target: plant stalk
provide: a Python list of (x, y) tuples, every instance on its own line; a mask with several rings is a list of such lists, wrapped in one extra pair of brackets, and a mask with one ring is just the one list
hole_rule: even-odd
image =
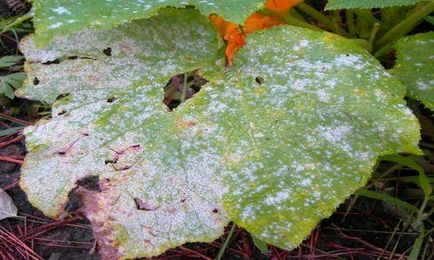
[(349, 34), (352, 36), (356, 36), (357, 31), (354, 23), (354, 13), (352, 11), (348, 10), (347, 9), (345, 13), (346, 17), (347, 25)]
[(300, 10), (323, 24), (326, 28), (335, 33), (341, 34), (342, 30), (338, 30), (340, 29), (333, 21), (323, 14), (314, 8), (309, 5), (305, 3), (302, 3), (298, 5), (297, 4), (296, 9), (300, 9)]
[(420, 8), (394, 27), (388, 31), (385, 35), (376, 42), (375, 45), (380, 48), (393, 43), (397, 40), (411, 31), (423, 18), (429, 14), (434, 11), (434, 0), (432, 0), (427, 4)]
[(221, 260), (224, 253), (229, 244), (230, 241), (232, 237), (236, 227), (236, 225), (234, 222), (233, 224), (224, 242), (224, 243), (220, 249), (217, 256), (216, 256), (215, 260)]
[(320, 28), (311, 24), (300, 20), (288, 14), (282, 14), (273, 12), (269, 10), (264, 9), (259, 11), (258, 12), (258, 13), (269, 16), (277, 16), (281, 18), (284, 22), (290, 25), (301, 27), (318, 31), (323, 31)]
[(370, 35), (369, 39), (368, 43), (369, 41), (370, 46), (373, 46), (375, 39), (380, 28), (380, 23), (375, 23), (373, 27)]

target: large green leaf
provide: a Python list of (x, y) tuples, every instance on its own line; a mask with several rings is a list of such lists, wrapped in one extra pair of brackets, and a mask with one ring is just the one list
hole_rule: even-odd
[(38, 42), (45, 43), (54, 36), (78, 31), (86, 28), (99, 29), (110, 29), (124, 23), (139, 19), (148, 18), (156, 14), (159, 9), (166, 6), (179, 7), (184, 7), (190, 5), (194, 6), (200, 10), (203, 14), (207, 15), (215, 13), (230, 21), (236, 22), (241, 24), (249, 15), (263, 6), (264, 0), (187, 0), (183, 1), (179, 0), (144, 0), (136, 1), (114, 0), (109, 1), (105, 0), (76, 0), (72, 1), (68, 0), (33, 0), (34, 12), (34, 22), (36, 33), (36, 38)]
[(408, 95), (413, 98), (421, 101), (424, 105), (434, 111), (434, 32), (429, 32), (401, 38), (394, 46), (397, 52), (397, 60), (392, 72), (407, 88)]
[[(103, 256), (109, 259), (152, 256), (189, 241), (212, 241), (222, 234), (224, 226), (232, 219), (261, 240), (289, 249), (301, 242), (321, 218), (326, 217), (348, 196), (366, 183), (378, 155), (399, 152), (418, 153), (419, 128), (417, 121), (403, 101), (404, 87), (395, 79), (367, 52), (338, 36), (294, 27), (278, 27), (252, 35), (247, 44), (234, 59), (234, 66), (227, 71), (216, 67), (218, 43), (215, 33), (207, 18), (200, 16), (197, 11), (168, 9), (153, 18), (109, 30), (80, 32), (75, 35), (58, 37), (44, 49), (35, 48), (32, 37), (23, 42), (21, 48), (27, 59), (28, 80), (19, 95), (54, 103), (53, 118), (25, 129), (26, 141), (29, 151), (22, 169), (21, 186), (26, 192), (30, 201), (48, 215), (54, 217), (62, 214), (70, 192), (81, 197), (83, 204), (81, 210), (91, 222)], [(170, 113), (162, 102), (164, 86), (172, 75), (201, 68), (209, 81), (197, 95)], [(98, 176), (99, 189), (77, 184), (87, 182), (89, 176)], [(106, 56), (101, 51), (111, 46), (111, 56)], [(71, 94), (55, 102), (57, 95)]]
[(360, 8), (362, 9), (381, 8), (395, 6), (403, 6), (412, 5), (424, 1), (428, 0), (329, 0), (326, 8), (327, 10), (344, 9), (356, 9)]

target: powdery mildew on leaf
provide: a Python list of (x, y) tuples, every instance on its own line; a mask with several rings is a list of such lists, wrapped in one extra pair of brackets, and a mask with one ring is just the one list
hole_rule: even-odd
[(392, 72), (407, 88), (408, 95), (411, 97), (420, 101), (428, 108), (434, 111), (434, 32), (430, 32), (426, 33), (401, 38), (394, 46), (397, 52), (397, 60)]
[(134, 20), (152, 17), (156, 14), (159, 9), (169, 6), (176, 7), (194, 6), (205, 15), (213, 14), (217, 14), (228, 20), (241, 24), (249, 15), (263, 6), (264, 0), (161, 0), (142, 0), (136, 1), (114, 0), (92, 0), (91, 3), (87, 0), (76, 0), (72, 1), (56, 0), (34, 0), (33, 5), (35, 13), (34, 21), (37, 41), (44, 43), (54, 36), (62, 34), (74, 32), (88, 28), (97, 29), (109, 29)]
[[(224, 83), (227, 88), (214, 98), (224, 97), (226, 107), (238, 108), (224, 116), (240, 123), (228, 129), (224, 139), (228, 141), (227, 148), (228, 166), (231, 170), (228, 176), (229, 191), (224, 198), (225, 206), (233, 220), (264, 241), (290, 249), (302, 242), (321, 219), (330, 215), (340, 203), (357, 189), (365, 184), (378, 155), (397, 152), (418, 152), (417, 145), (419, 134), (418, 124), (402, 100), (405, 90), (371, 55), (336, 35), (294, 28), (281, 27), (258, 33), (249, 38), (249, 43), (238, 55), (231, 76), (231, 84)], [(260, 86), (255, 80), (258, 75), (264, 80)]]
[(354, 9), (361, 8), (363, 9), (380, 8), (396, 6), (406, 6), (415, 4), (427, 0), (371, 0), (329, 0), (325, 10), (348, 9)]
[[(53, 102), (58, 95), (72, 93), (69, 97), (56, 104), (52, 120), (26, 129), (27, 145), (30, 153), (23, 168), (22, 186), (27, 193), (32, 204), (43, 210), (45, 214), (54, 217), (61, 213), (67, 201), (68, 193), (76, 186), (76, 182), (88, 176), (99, 176), (100, 192), (87, 190), (81, 186), (76, 192), (84, 199), (83, 211), (92, 223), (94, 232), (101, 248), (100, 253), (108, 259), (158, 255), (168, 249), (190, 241), (212, 241), (220, 236), (228, 222), (221, 200), (225, 189), (216, 173), (218, 164), (213, 153), (201, 152), (200, 144), (190, 145), (191, 140), (183, 139), (178, 125), (174, 126), (173, 117), (162, 102), (163, 88), (172, 75), (208, 64), (217, 59), (217, 34), (208, 20), (196, 11), (190, 10), (179, 11), (172, 9), (163, 11), (155, 18), (123, 26), (116, 30), (102, 31), (86, 31), (70, 37), (58, 39), (44, 51), (36, 51), (32, 38), (22, 42), (22, 49), (28, 60), (27, 68), (29, 79), (21, 94), (29, 98)], [(40, 63), (76, 55), (80, 58), (49, 65)], [(101, 52), (108, 47), (112, 47), (112, 56), (106, 56)], [(138, 202), (149, 206), (139, 208)], [(38, 84), (34, 85), (34, 78), (38, 79)], [(114, 95), (116, 100), (109, 102)]]
[[(384, 70), (372, 56), (342, 38), (330, 34), (292, 27), (275, 28), (250, 36), (248, 43), (234, 59), (234, 67), (225, 73), (217, 72), (195, 97), (169, 113), (162, 102), (164, 86), (172, 75), (202, 67), (213, 68), (218, 47), (215, 33), (208, 20), (194, 11), (169, 9), (155, 18), (127, 25), (115, 30), (79, 33), (58, 39), (45, 49), (36, 49), (31, 38), (24, 42), (22, 49), (28, 60), (27, 69), (30, 78), (20, 95), (52, 102), (57, 95), (72, 93), (54, 104), (53, 119), (28, 128), (25, 132), (29, 152), (22, 170), (21, 185), (34, 205), (50, 216), (60, 215), (71, 190), (83, 199), (82, 212), (89, 218), (104, 258), (129, 258), (158, 255), (168, 249), (190, 241), (211, 241), (219, 237), (230, 218), (264, 241), (289, 249), (301, 242), (321, 218), (326, 217), (347, 197), (366, 182), (378, 155), (399, 152), (418, 153), (419, 128), (416, 120), (403, 101), (404, 87)], [(99, 176), (98, 189), (76, 186), (76, 182), (88, 176)], [(100, 51), (111, 46), (112, 56), (104, 56)], [(59, 64), (40, 64), (62, 57)], [(64, 59), (72, 56), (80, 56), (75, 59)], [(139, 29), (146, 31), (138, 35)]]

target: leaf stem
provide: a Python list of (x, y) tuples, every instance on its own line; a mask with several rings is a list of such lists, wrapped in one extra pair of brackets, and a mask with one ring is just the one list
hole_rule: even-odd
[(346, 10), (345, 12), (347, 25), (349, 34), (352, 36), (356, 36), (356, 28), (354, 22), (354, 13), (350, 10)]
[(370, 36), (368, 41), (371, 47), (372, 45), (373, 47), (374, 42), (380, 27), (380, 23), (375, 23), (372, 28)]
[(358, 17), (359, 18), (366, 22), (368, 25), (373, 26), (374, 24), (379, 22), (373, 15), (371, 11), (369, 10), (359, 9), (355, 9), (354, 12)]
[(305, 18), (298, 12), (293, 8), (289, 11), (289, 13), (290, 15), (302, 21), (307, 22)]
[(302, 3), (298, 5), (297, 4), (296, 8), (299, 9), (316, 20), (322, 23), (325, 27), (331, 31), (336, 33), (341, 34), (342, 30), (338, 30), (340, 29), (333, 21), (323, 14), (314, 8), (309, 5), (305, 3)]
[(21, 24), (25, 21), (32, 18), (33, 16), (33, 15), (30, 10), (30, 12), (27, 13), (20, 17), (19, 17), (11, 23), (3, 27), (1, 33), (8, 31), (15, 26), (17, 26)]
[(224, 242), (224, 243), (220, 249), (217, 256), (216, 256), (215, 260), (221, 260), (222, 257), (226, 249), (227, 248), (232, 237), (236, 227), (236, 225), (234, 222), (233, 224)]
[(431, 0), (429, 3), (415, 11), (401, 22), (391, 29), (381, 38), (374, 44), (379, 48), (394, 43), (398, 39), (405, 35), (413, 29), (423, 18), (429, 14), (434, 11), (434, 0)]
[(263, 10), (258, 11), (258, 13), (269, 16), (277, 16), (281, 18), (284, 22), (290, 25), (301, 27), (318, 31), (323, 31), (320, 28), (311, 24), (300, 20), (288, 14), (284, 14), (276, 13), (266, 9), (261, 9)]

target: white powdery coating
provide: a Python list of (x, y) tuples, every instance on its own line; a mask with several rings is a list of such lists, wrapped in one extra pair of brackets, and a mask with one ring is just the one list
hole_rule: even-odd
[(203, 15), (218, 14), (228, 20), (241, 24), (249, 15), (263, 6), (263, 0), (245, 0), (241, 1), (229, 0), (184, 0), (147, 0), (135, 1), (113, 0), (109, 1), (103, 0), (93, 0), (90, 5), (88, 1), (82, 0), (78, 0), (66, 2), (61, 0), (35, 0), (35, 16), (34, 20), (36, 31), (39, 37), (45, 40), (49, 40), (54, 35), (58, 35), (78, 31), (89, 28), (98, 29), (107, 29), (114, 28), (118, 25), (140, 19), (149, 18), (155, 15), (161, 9), (167, 7), (183, 8), (187, 6), (195, 6)]
[[(30, 75), (41, 81), (35, 87), (29, 79), (24, 93), (39, 99), (55, 99), (57, 95), (72, 92), (70, 100), (64, 99), (57, 103), (52, 121), (26, 131), (31, 152), (24, 168), (23, 180), (33, 202), (54, 215), (59, 211), (69, 191), (78, 179), (90, 175), (98, 175), (105, 184), (102, 192), (94, 195), (101, 209), (85, 211), (94, 226), (112, 231), (120, 252), (130, 258), (160, 254), (167, 249), (189, 241), (211, 241), (219, 236), (229, 220), (228, 215), (254, 235), (284, 248), (292, 248), (302, 241), (321, 218), (328, 216), (348, 195), (365, 183), (377, 156), (384, 151), (410, 151), (417, 143), (417, 124), (402, 100), (403, 88), (365, 52), (338, 38), (336, 44), (322, 38), (332, 36), (291, 27), (276, 28), (254, 35), (234, 61), (234, 66), (223, 79), (209, 82), (195, 97), (168, 114), (161, 102), (163, 88), (170, 76), (214, 63), (213, 50), (217, 49), (212, 27), (200, 25), (206, 21), (187, 22), (169, 11), (156, 23), (138, 22), (122, 26), (120, 30), (109, 30), (92, 36), (92, 31), (80, 32), (70, 38), (61, 36), (46, 53), (40, 52), (30, 58), (36, 63), (55, 56), (79, 55), (78, 59), (66, 60), (50, 65), (33, 64)], [(63, 180), (47, 190), (42, 189), (53, 174)], [(101, 51), (109, 46), (113, 55), (107, 58)], [(169, 27), (177, 37), (162, 35)], [(140, 200), (146, 209), (137, 209), (136, 199)], [(261, 85), (254, 80), (259, 75), (265, 80)], [(41, 180), (37, 172), (41, 169), (47, 172)], [(48, 98), (41, 90), (51, 88)], [(66, 150), (64, 155), (58, 153), (59, 146)], [(53, 141), (47, 132), (52, 132), (57, 139)], [(36, 177), (38, 188), (30, 185)], [(108, 103), (107, 98), (114, 95), (116, 99)], [(193, 42), (191, 35), (198, 36)]]

